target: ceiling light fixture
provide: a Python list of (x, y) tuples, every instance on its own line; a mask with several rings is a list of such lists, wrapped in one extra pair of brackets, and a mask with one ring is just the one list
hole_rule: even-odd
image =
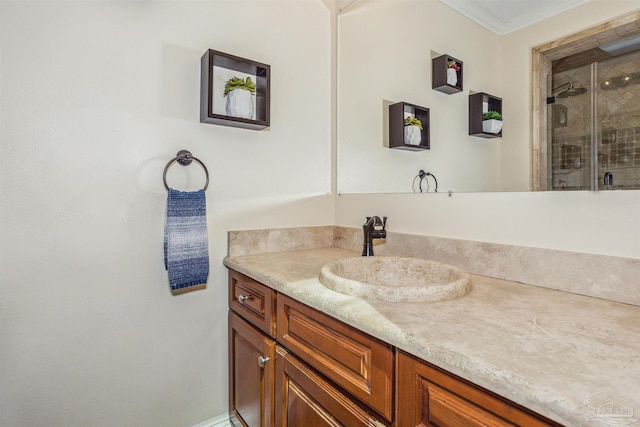
[(632, 84), (640, 84), (640, 72), (635, 72), (631, 73), (613, 77), (609, 77), (600, 84), (600, 88), (604, 90), (608, 90), (620, 88)]
[(600, 50), (604, 51), (613, 56), (616, 56), (631, 52), (640, 49), (640, 34), (622, 39), (614, 42), (599, 46)]

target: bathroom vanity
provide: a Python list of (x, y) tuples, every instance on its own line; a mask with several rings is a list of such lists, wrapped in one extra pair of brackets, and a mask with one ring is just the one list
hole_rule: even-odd
[[(326, 421), (334, 418), (344, 425), (365, 426), (376, 424), (376, 417), (380, 418), (379, 425), (388, 424), (393, 415), (393, 347), (275, 291), (244, 275), (232, 270), (229, 274), (230, 302), (229, 326), (230, 372), (230, 402), (232, 418), (237, 425), (274, 425), (332, 425)], [(261, 326), (269, 324), (267, 334)]]
[[(330, 262), (360, 255), (359, 251), (334, 247), (297, 248), (267, 247), (265, 253), (235, 250), (235, 236), (224, 264), (230, 269), (229, 295), (230, 409), (238, 425), (296, 425), (296, 419), (318, 419), (317, 425), (393, 425), (397, 426), (440, 425), (585, 425), (609, 422), (614, 419), (635, 423), (640, 405), (639, 356), (640, 307), (472, 274), (472, 292), (455, 300), (417, 303), (373, 301), (336, 292), (319, 283), (319, 271)], [(309, 241), (309, 231), (292, 231), (299, 234)], [(256, 242), (254, 233), (245, 241)], [(272, 239), (284, 231), (266, 235)]]
[(455, 425), (502, 426), (510, 425), (545, 426), (558, 424), (396, 348), (357, 329), (285, 295), (234, 270), (229, 271), (229, 305), (230, 413), (234, 424), (248, 426), (329, 426), (334, 425), (357, 426), (380, 426)]

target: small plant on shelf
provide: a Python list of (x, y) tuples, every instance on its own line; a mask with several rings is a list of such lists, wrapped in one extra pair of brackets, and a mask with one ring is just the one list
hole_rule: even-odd
[(421, 120), (413, 116), (409, 116), (404, 119), (404, 143), (411, 145), (420, 145), (422, 138), (422, 133), (423, 128)]
[(404, 124), (406, 126), (416, 126), (421, 130), (423, 130), (422, 123), (420, 120), (414, 117), (407, 117), (406, 119), (405, 117)]
[(502, 115), (500, 112), (496, 111), (490, 111), (483, 113), (483, 117), (482, 115), (483, 120), (495, 120), (502, 121)]
[(498, 134), (501, 132), (503, 123), (502, 120), (502, 114), (497, 111), (490, 110), (482, 114), (483, 123), (482, 121), (483, 128), (483, 132), (491, 134)]
[(461, 66), (454, 60), (447, 60), (447, 84), (451, 86), (457, 86), (458, 82), (458, 74), (461, 70)]
[(256, 93), (256, 83), (252, 81), (251, 77), (247, 77), (244, 79), (234, 76), (226, 82), (223, 97), (227, 97), (225, 110), (227, 115), (233, 117), (237, 117), (247, 119), (254, 119), (254, 108), (252, 99), (252, 95)]

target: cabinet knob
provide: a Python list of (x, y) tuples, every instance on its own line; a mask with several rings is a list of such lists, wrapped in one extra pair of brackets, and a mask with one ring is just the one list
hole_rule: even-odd
[(240, 294), (237, 298), (237, 300), (240, 304), (244, 304), (245, 299), (246, 300), (249, 300), (255, 298), (251, 295), (244, 295)]
[(265, 357), (259, 356), (258, 359), (258, 364), (260, 368), (264, 368), (265, 364), (270, 361), (270, 357)]

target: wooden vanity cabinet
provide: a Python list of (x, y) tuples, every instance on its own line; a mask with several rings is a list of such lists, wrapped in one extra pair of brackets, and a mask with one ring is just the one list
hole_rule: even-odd
[(397, 392), (396, 427), (436, 426), (493, 427), (516, 426), (536, 427), (543, 426), (560, 426), (555, 423), (516, 404), (464, 380), (454, 376), (408, 354), (398, 351), (396, 356), (397, 366)]
[(525, 408), (397, 349), (331, 317), (292, 299), (240, 273), (229, 270), (229, 390), (230, 418), (235, 426), (254, 427), (321, 427), (326, 426), (366, 427), (376, 426), (413, 427), (434, 426), (443, 427), (560, 426)]
[[(298, 426), (308, 427), (335, 426), (387, 426), (391, 424), (394, 362), (392, 347), (368, 336), (360, 331), (276, 292), (254, 280), (230, 269), (229, 278), (229, 392), (230, 418), (234, 425), (247, 427)], [(276, 317), (276, 300), (279, 313)]]

